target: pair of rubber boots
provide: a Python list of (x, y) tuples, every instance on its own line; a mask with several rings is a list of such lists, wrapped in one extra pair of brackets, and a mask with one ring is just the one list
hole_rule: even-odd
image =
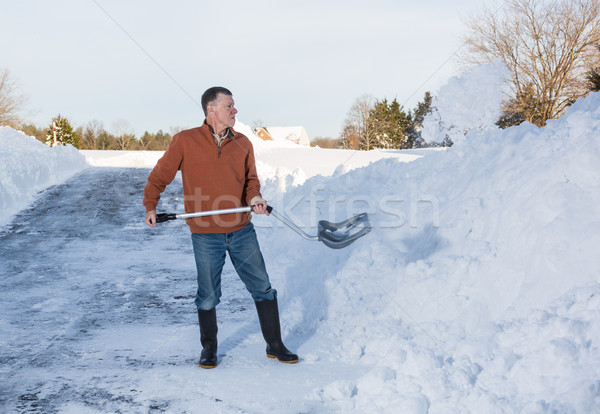
[[(263, 336), (267, 344), (266, 351), (267, 357), (272, 358), (277, 358), (280, 362), (289, 363), (295, 363), (299, 361), (298, 356), (287, 349), (283, 343), (281, 337), (279, 313), (277, 299), (273, 301), (265, 301), (255, 302), (259, 320)], [(198, 310), (198, 314), (200, 327), (201, 343), (203, 348), (199, 363), (200, 367), (208, 369), (213, 368), (217, 366), (217, 330), (216, 308), (206, 311), (202, 310)]]

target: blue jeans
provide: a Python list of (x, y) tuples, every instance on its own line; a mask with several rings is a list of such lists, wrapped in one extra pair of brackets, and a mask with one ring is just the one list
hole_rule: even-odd
[(195, 303), (199, 310), (211, 310), (220, 302), (221, 292), (221, 276), (227, 252), (236, 271), (255, 301), (276, 300), (276, 290), (272, 289), (257, 239), (253, 224), (249, 224), (236, 232), (220, 234), (213, 233), (209, 234), (192, 233), (192, 240), (197, 270), (197, 276), (198, 288)]

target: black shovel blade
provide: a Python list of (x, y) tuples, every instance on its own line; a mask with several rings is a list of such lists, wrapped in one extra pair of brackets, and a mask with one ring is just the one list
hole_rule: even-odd
[(323, 220), (319, 221), (318, 226), (318, 234), (319, 240), (329, 247), (335, 249), (340, 249), (349, 245), (359, 238), (367, 234), (372, 230), (367, 213), (362, 213), (339, 223), (333, 223)]

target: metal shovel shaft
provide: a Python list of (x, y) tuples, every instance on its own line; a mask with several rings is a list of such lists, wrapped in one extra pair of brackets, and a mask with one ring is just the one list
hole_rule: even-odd
[[(250, 212), (254, 208), (250, 206), (245, 207), (233, 208), (189, 213), (171, 214), (162, 213), (157, 215), (157, 222), (160, 223), (170, 220), (200, 217), (223, 214)], [(286, 217), (278, 213), (270, 205), (266, 208), (274, 217), (281, 221), (296, 232), (306, 239), (312, 241), (319, 241), (319, 236), (312, 236), (308, 234), (301, 229), (294, 223)]]
[(271, 209), (269, 213), (282, 222), (293, 230), (304, 238), (311, 241), (319, 241), (319, 235), (313, 236), (309, 235), (301, 229), (294, 223), (286, 217)]
[(200, 212), (186, 213), (180, 214), (176, 214), (176, 218), (180, 219), (184, 219), (207, 216), (224, 214), (249, 212), (253, 210), (251, 206), (245, 206), (247, 207), (242, 207), (216, 210)]
[[(291, 220), (275, 211), (271, 206), (267, 206), (267, 211), (304, 238), (310, 241), (320, 241), (329, 247), (335, 249), (344, 248), (359, 238), (370, 232), (372, 228), (369, 222), (367, 213), (363, 213), (338, 223), (334, 223), (322, 220), (319, 222), (317, 235), (310, 235), (305, 232)], [(178, 214), (168, 213), (162, 213), (157, 215), (157, 223), (161, 223), (169, 220), (184, 219), (222, 214), (239, 213), (249, 212), (253, 211), (253, 205), (244, 207)]]

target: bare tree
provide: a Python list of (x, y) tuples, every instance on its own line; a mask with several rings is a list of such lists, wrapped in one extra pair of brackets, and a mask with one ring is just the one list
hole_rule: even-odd
[(19, 125), (22, 121), (18, 114), (23, 108), (28, 101), (28, 97), (20, 92), (19, 89), (13, 80), (8, 69), (0, 69), (0, 125), (5, 125), (15, 127)]
[(600, 41), (600, 2), (596, 0), (505, 0), (502, 12), (485, 9), (481, 14), (471, 17), (467, 22), (470, 33), (466, 40), (466, 51), (461, 58), (464, 62), (475, 64), (495, 62), (499, 59), (507, 66), (511, 73), (512, 97), (506, 101), (506, 113), (519, 113), (522, 118), (539, 126), (545, 125), (546, 120), (559, 117), (569, 105), (589, 92), (586, 76), (592, 68), (598, 67), (600, 59), (596, 46)]
[(347, 123), (347, 120), (340, 135), (340, 140), (344, 149), (348, 149), (357, 150), (360, 142), (358, 133), (357, 128), (353, 125)]
[(98, 147), (99, 139), (104, 130), (103, 124), (99, 121), (94, 119), (94, 120), (89, 121), (81, 131), (82, 146), (86, 149), (96, 150)]
[(171, 126), (170, 129), (170, 135), (173, 136), (180, 132), (187, 128), (185, 128), (181, 126)]
[(145, 151), (149, 150), (152, 145), (156, 140), (156, 134), (151, 134), (147, 131), (145, 131), (143, 135), (138, 139), (139, 146), (141, 150)]
[(370, 150), (374, 148), (377, 141), (376, 133), (370, 120), (370, 114), (374, 106), (374, 97), (365, 94), (357, 99), (348, 112), (344, 125), (342, 133), (342, 138), (345, 142), (344, 147), (352, 149)]
[(253, 120), (251, 128), (253, 132), (256, 132), (259, 128), (267, 126), (266, 125), (266, 124), (263, 120), (259, 119)]
[(338, 142), (339, 140), (326, 137), (316, 137), (310, 141), (310, 146), (312, 147), (316, 147), (332, 149), (336, 149), (339, 147)]
[(130, 149), (132, 144), (136, 140), (133, 132), (133, 128), (127, 120), (119, 119), (113, 123), (113, 127), (116, 145), (118, 150), (126, 150)]

